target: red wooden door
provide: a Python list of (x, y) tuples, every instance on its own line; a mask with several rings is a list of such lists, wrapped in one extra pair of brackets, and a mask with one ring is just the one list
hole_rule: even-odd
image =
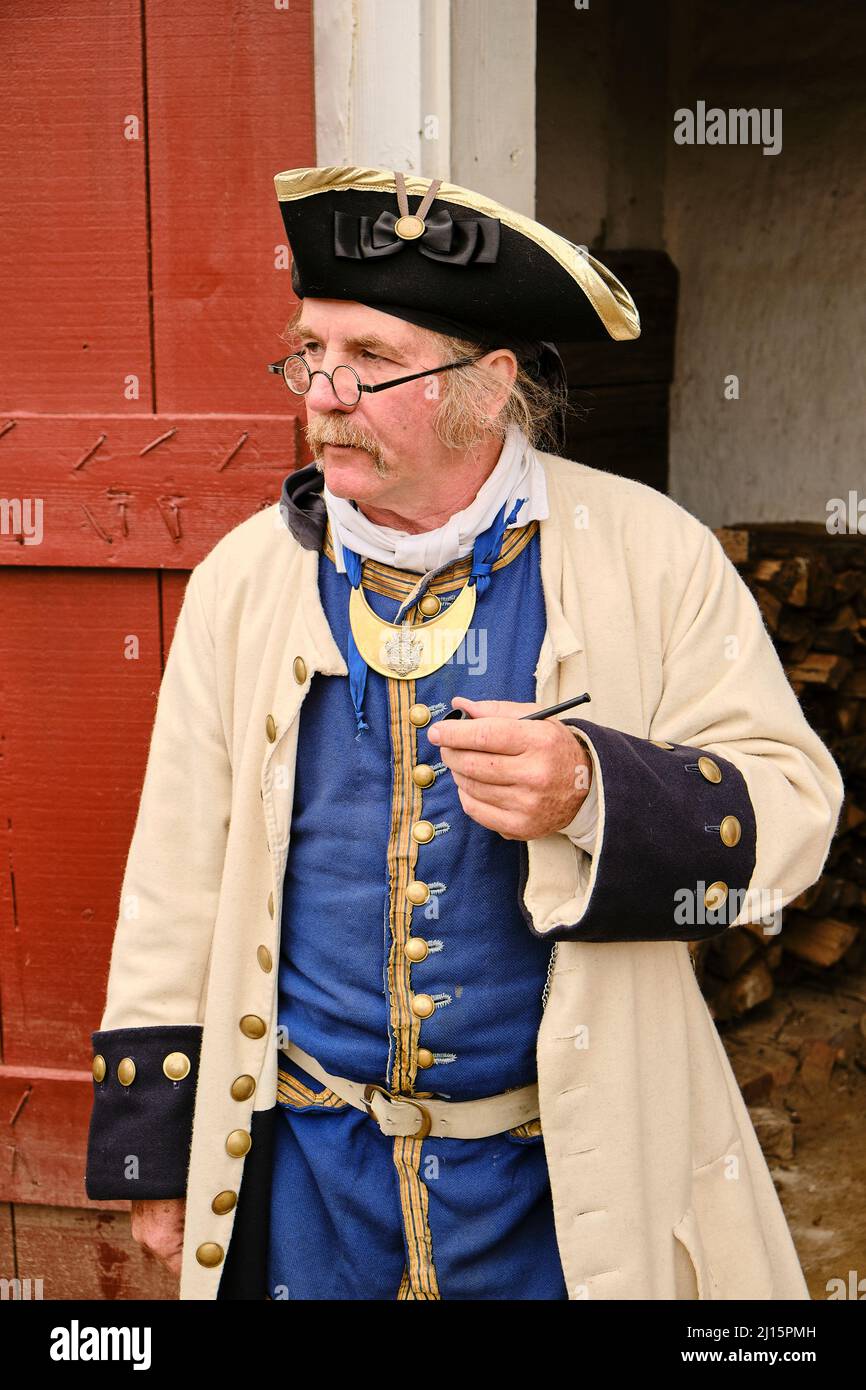
[(295, 303), (272, 176), (284, 168), (316, 164), (311, 0), (251, 5), (241, 0), (112, 0), (44, 6), (7, 0), (0, 12), (0, 105), (0, 270), (4, 299), (0, 368), (0, 603), (2, 607), (0, 798), (4, 844), (0, 908), (0, 1124), (0, 1277), (42, 1280), (43, 1297), (172, 1297), (177, 1284), (130, 1241), (124, 1203), (90, 1203), (84, 1193), (83, 1172), (91, 1100), (90, 1033), (99, 1024), (124, 862), (131, 837), (161, 674), (188, 572), (226, 531), (278, 497), (283, 475), (306, 460), (298, 413), (265, 364), (281, 353), (279, 335)]

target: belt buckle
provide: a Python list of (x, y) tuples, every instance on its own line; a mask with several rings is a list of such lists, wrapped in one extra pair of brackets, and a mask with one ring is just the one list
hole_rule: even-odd
[(411, 1105), (421, 1113), (422, 1119), (421, 1128), (413, 1135), (408, 1137), (422, 1139), (430, 1134), (432, 1123), (432, 1118), (428, 1110), (418, 1101), (410, 1097), (395, 1094), (383, 1086), (377, 1083), (370, 1083), (365, 1086), (362, 1102), (368, 1116), (378, 1123), (378, 1119), (372, 1109), (371, 1102), (373, 1093), (378, 1092), (391, 1102)]

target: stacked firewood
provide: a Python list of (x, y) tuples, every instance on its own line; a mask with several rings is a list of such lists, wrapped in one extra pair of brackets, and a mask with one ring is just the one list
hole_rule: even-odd
[(784, 668), (808, 720), (835, 757), (846, 783), (845, 803), (822, 877), (783, 910), (781, 932), (769, 932), (761, 922), (732, 929), (693, 948), (693, 963), (711, 1011), (718, 1020), (735, 1019), (769, 998), (777, 985), (817, 972), (841, 972), (864, 961), (866, 929), (866, 536), (854, 533), (832, 534), (821, 524), (747, 524), (715, 531), (721, 544), (755, 597)]

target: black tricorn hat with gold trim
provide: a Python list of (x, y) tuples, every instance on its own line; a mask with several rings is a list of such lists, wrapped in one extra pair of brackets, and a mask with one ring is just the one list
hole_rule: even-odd
[(529, 349), (545, 340), (564, 343), (636, 339), (641, 331), (638, 311), (628, 291), (598, 259), (545, 226), (465, 187), (392, 170), (350, 167), (296, 168), (275, 175), (276, 192), (293, 259), (292, 286), (296, 296), (355, 301), (439, 332), (473, 339), (487, 345)]

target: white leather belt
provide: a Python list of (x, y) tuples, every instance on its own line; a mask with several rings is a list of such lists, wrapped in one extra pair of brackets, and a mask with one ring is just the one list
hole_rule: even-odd
[(318, 1061), (291, 1041), (281, 1051), (311, 1075), (335, 1092), (339, 1097), (376, 1120), (382, 1133), (388, 1136), (479, 1138), (491, 1136), (539, 1117), (537, 1082), (484, 1098), (458, 1102), (397, 1095), (378, 1083), (364, 1084), (329, 1074)]

